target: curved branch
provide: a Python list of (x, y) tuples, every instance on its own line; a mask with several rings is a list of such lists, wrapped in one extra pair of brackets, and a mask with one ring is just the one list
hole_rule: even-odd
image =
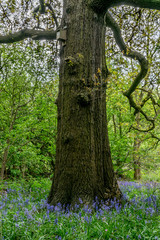
[(45, 5), (44, 0), (38, 0), (40, 1), (40, 5), (39, 5), (35, 8), (33, 12), (34, 16), (35, 17), (36, 17), (36, 13), (39, 12), (41, 13), (39, 14), (45, 14), (46, 12), (46, 7), (48, 7), (48, 8), (51, 12), (53, 18), (55, 22), (57, 29), (59, 27), (58, 20), (57, 22), (57, 17), (51, 5), (52, 4), (46, 3)]
[(110, 14), (107, 11), (105, 18), (106, 25), (111, 28), (114, 34), (114, 37), (116, 42), (124, 56), (125, 56), (138, 61), (141, 67), (141, 71), (139, 73), (136, 77), (130, 88), (123, 94), (127, 97), (128, 97), (134, 92), (136, 88), (144, 77), (145, 77), (148, 71), (148, 62), (143, 55), (136, 51), (134, 51), (128, 48), (127, 47), (122, 37), (120, 28), (119, 27), (119, 26)]
[(45, 5), (44, 0), (39, 0), (40, 4), (41, 5), (39, 5), (35, 8), (33, 12), (34, 14), (38, 12), (38, 10), (41, 14), (45, 14)]
[(160, 10), (160, 0), (97, 0), (89, 0), (89, 4), (93, 10), (97, 13), (102, 14), (106, 13), (107, 10), (111, 7), (123, 5), (126, 5), (135, 7), (146, 8), (151, 9)]
[(132, 94), (134, 92), (141, 81), (147, 74), (148, 70), (148, 62), (143, 55), (136, 51), (134, 51), (128, 48), (127, 47), (122, 37), (120, 28), (119, 27), (119, 26), (110, 14), (111, 13), (107, 12), (105, 18), (106, 25), (113, 31), (114, 37), (116, 41), (116, 42), (124, 56), (125, 56), (138, 61), (141, 67), (141, 69), (140, 71), (134, 80), (130, 87), (127, 91), (122, 94), (128, 98), (131, 108), (132, 106), (135, 110), (135, 114), (136, 113), (140, 112), (145, 118), (148, 121), (153, 125), (147, 130), (143, 130), (137, 129), (137, 130), (145, 132), (146, 131), (150, 131), (154, 129), (155, 127), (154, 119), (149, 118), (142, 109), (142, 108), (145, 103), (141, 106), (137, 106), (137, 105), (134, 100)]
[[(160, 0), (114, 0), (113, 3), (110, 4), (110, 7), (115, 6), (121, 5), (125, 5), (137, 7), (144, 8), (159, 10), (160, 10)], [(106, 1), (104, 0), (103, 0), (104, 2)]]
[(50, 40), (55, 40), (56, 38), (56, 31), (51, 31), (43, 30), (45, 31), (30, 29), (24, 29), (17, 32), (2, 36), (1, 34), (0, 37), (0, 44), (5, 43), (10, 43), (17, 42), (23, 40), (27, 38), (32, 38), (34, 40), (45, 40), (43, 39)]

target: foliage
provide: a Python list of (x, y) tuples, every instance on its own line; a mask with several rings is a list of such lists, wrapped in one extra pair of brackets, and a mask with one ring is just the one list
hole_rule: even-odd
[(1, 51), (1, 64), (2, 66), (0, 74), (0, 116), (1, 120), (0, 125), (0, 139), (1, 143), (0, 148), (0, 158), (2, 163), (7, 148), (6, 173), (7, 174), (13, 177), (24, 177), (29, 174), (34, 175), (49, 174), (54, 165), (56, 129), (56, 109), (55, 102), (57, 95), (57, 77), (55, 72), (50, 71), (48, 75), (47, 67), (41, 66), (42, 57), (34, 63), (35, 58), (31, 48), (28, 47), (24, 53), (24, 45), (9, 45), (8, 49), (2, 48)]
[[(108, 80), (107, 99), (107, 111), (109, 123), (109, 136), (111, 144), (112, 156), (116, 171), (119, 176), (133, 177), (134, 154), (136, 154), (139, 159), (143, 175), (147, 176), (148, 172), (160, 167), (159, 162), (159, 142), (160, 138), (159, 125), (159, 105), (155, 106), (151, 100), (147, 101), (144, 107), (144, 111), (147, 115), (155, 120), (155, 129), (149, 132), (140, 132), (135, 130), (135, 126), (141, 129), (148, 129), (148, 123), (141, 114), (139, 117), (139, 121), (134, 115), (134, 111), (130, 108), (129, 104), (122, 93), (126, 91), (130, 86), (133, 80), (138, 73), (139, 69), (138, 63), (136, 61), (130, 60), (123, 56), (116, 44), (111, 32), (107, 28), (106, 43), (107, 66), (109, 67), (110, 75)], [(147, 96), (147, 94), (150, 92), (157, 103), (159, 98), (159, 63), (157, 60), (159, 57), (159, 40), (157, 34), (157, 23), (159, 16), (159, 11), (155, 11), (130, 7), (122, 6), (123, 7), (114, 8), (110, 10), (118, 23), (121, 29), (123, 37), (128, 47), (129, 48), (136, 49), (145, 55), (149, 63), (150, 68), (147, 76), (138, 87), (137, 91), (133, 94), (139, 106)], [(138, 138), (140, 144), (136, 150), (135, 146), (135, 142)]]

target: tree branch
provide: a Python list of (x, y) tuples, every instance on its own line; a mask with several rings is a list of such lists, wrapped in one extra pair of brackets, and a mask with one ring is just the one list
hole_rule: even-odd
[(135, 7), (146, 8), (151, 9), (160, 10), (160, 0), (97, 0), (90, 0), (89, 3), (89, 4), (93, 10), (97, 13), (102, 14), (106, 13), (107, 10), (111, 7), (123, 5), (126, 5)]
[(38, 12), (38, 10), (41, 14), (45, 14), (45, 5), (44, 0), (39, 0), (40, 4), (41, 5), (39, 5), (35, 8), (33, 12), (34, 14)]
[(138, 60), (139, 63), (141, 67), (141, 71), (139, 73), (136, 77), (129, 89), (123, 94), (127, 97), (128, 97), (134, 92), (136, 88), (144, 77), (145, 77), (148, 71), (148, 62), (143, 55), (136, 51), (134, 51), (128, 48), (127, 47), (122, 37), (121, 32), (121, 31), (118, 25), (111, 15), (110, 15), (108, 11), (105, 17), (105, 19), (106, 25), (112, 29), (114, 36), (116, 42), (124, 56), (128, 57), (134, 60)]
[[(56, 15), (51, 5), (52, 4), (47, 3), (45, 4), (44, 0), (38, 0), (40, 1), (40, 5), (39, 5), (34, 9), (33, 14), (34, 12), (34, 17), (36, 17), (36, 13), (39, 12), (41, 13), (39, 14), (45, 14), (46, 12), (46, 7), (50, 10), (53, 18), (55, 22), (57, 29), (59, 25), (57, 19)], [(39, 16), (38, 19), (39, 21)]]
[(52, 14), (52, 16), (55, 22), (57, 28), (58, 28), (58, 24), (59, 26), (57, 19), (56, 14), (55, 14), (53, 9), (51, 5), (47, 3), (46, 4), (47, 8), (48, 7)]
[(122, 5), (126, 5), (135, 7), (146, 8), (151, 9), (160, 10), (160, 0), (114, 0), (113, 3), (110, 1), (111, 3), (110, 2), (110, 7), (115, 6)]
[(56, 38), (56, 31), (52, 31), (44, 30), (45, 31), (30, 29), (24, 29), (17, 32), (6, 35), (0, 35), (0, 44), (5, 43), (10, 43), (17, 42), (23, 40), (27, 38), (32, 38), (34, 40), (44, 40), (42, 39), (51, 40), (55, 40)]
[(151, 125), (148, 130), (144, 130), (136, 129), (143, 132), (147, 132), (152, 130), (155, 128), (155, 124), (154, 119), (148, 117), (144, 111), (143, 112), (142, 108), (145, 103), (140, 106), (137, 105), (134, 100), (132, 94), (134, 92), (141, 81), (146, 75), (148, 71), (148, 62), (143, 55), (139, 53), (128, 48), (127, 47), (122, 37), (121, 31), (118, 24), (116, 22), (110, 14), (111, 13), (107, 12), (105, 17), (105, 21), (107, 26), (110, 27), (113, 32), (114, 36), (116, 42), (123, 54), (125, 56), (138, 61), (141, 67), (141, 70), (136, 77), (130, 87), (127, 91), (122, 94), (128, 98), (131, 108), (132, 106), (135, 110), (135, 114), (136, 113), (140, 112), (145, 118), (145, 119), (151, 123)]
[(136, 77), (131, 86), (124, 94), (124, 95), (128, 97), (134, 92), (136, 88), (144, 77), (145, 77), (148, 71), (148, 62), (143, 55), (136, 51), (134, 51), (128, 48), (127, 47), (122, 37), (120, 28), (119, 27), (117, 23), (109, 13), (110, 12), (107, 12), (105, 18), (106, 25), (112, 29), (114, 36), (116, 42), (122, 52), (124, 56), (128, 57), (134, 60), (138, 60), (139, 63), (141, 67), (141, 71), (139, 73)]
[(43, 14), (45, 13), (45, 5), (44, 0), (39, 0), (40, 2), (40, 13)]

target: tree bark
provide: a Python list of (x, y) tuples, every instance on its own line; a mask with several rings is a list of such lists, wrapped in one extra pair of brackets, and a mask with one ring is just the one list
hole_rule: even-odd
[[(140, 180), (141, 178), (141, 165), (139, 153), (140, 149), (141, 141), (139, 137), (139, 135), (137, 135), (134, 140), (134, 149), (133, 156), (134, 172), (134, 179), (136, 180)], [(136, 119), (137, 127), (139, 127), (140, 121), (140, 114), (139, 112), (136, 116)]]
[(5, 149), (4, 148), (3, 160), (2, 158), (1, 172), (0, 177), (2, 181), (4, 178), (4, 174), (6, 166), (8, 155), (9, 150), (10, 146), (9, 144), (10, 144), (9, 138), (7, 141), (7, 145)]
[(67, 26), (67, 38), (66, 45), (61, 48), (60, 80), (59, 87), (59, 95), (57, 100), (58, 110), (58, 131), (55, 170), (52, 187), (49, 195), (48, 202), (55, 205), (59, 202), (64, 205), (69, 204), (74, 205), (81, 198), (83, 202), (91, 204), (93, 200), (97, 197), (101, 200), (106, 200), (115, 198), (120, 199), (121, 195), (115, 176), (112, 163), (108, 138), (106, 114), (106, 80), (108, 72), (105, 62), (105, 31), (103, 18), (94, 13), (92, 9), (87, 6), (85, 0), (77, 0), (75, 4), (72, 0), (64, 1), (64, 9), (62, 26)]

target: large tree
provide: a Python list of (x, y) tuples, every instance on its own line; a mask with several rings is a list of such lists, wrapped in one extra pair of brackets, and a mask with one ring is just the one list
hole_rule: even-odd
[(160, 9), (160, 0), (111, 0), (63, 0), (63, 17), (59, 27), (52, 5), (54, 1), (48, 1), (40, 0), (39, 5), (34, 10), (34, 14), (44, 14), (49, 10), (53, 17), (58, 30), (25, 29), (5, 35), (0, 36), (0, 43), (10, 43), (28, 38), (35, 40), (40, 40), (42, 39), (55, 40), (57, 35), (61, 43), (60, 56), (59, 93), (57, 100), (58, 112), (58, 129), (55, 170), (53, 182), (48, 201), (54, 205), (59, 202), (63, 204), (74, 204), (80, 198), (86, 203), (91, 203), (97, 197), (104, 200), (114, 198), (121, 199), (121, 194), (115, 176), (112, 164), (107, 130), (106, 107), (106, 84), (109, 73), (107, 69), (105, 58), (105, 35), (106, 25), (112, 29), (117, 43), (125, 56), (138, 60), (141, 70), (131, 86), (124, 94), (129, 100), (131, 106), (135, 108), (136, 113), (140, 112), (151, 124), (151, 130), (154, 126), (154, 121), (147, 116), (143, 111), (141, 106), (137, 106), (132, 96), (132, 94), (140, 82), (146, 75), (148, 68), (148, 64), (145, 58), (139, 53), (128, 48), (122, 38), (120, 30), (117, 24), (109, 13), (109, 8), (123, 4), (141, 8)]

